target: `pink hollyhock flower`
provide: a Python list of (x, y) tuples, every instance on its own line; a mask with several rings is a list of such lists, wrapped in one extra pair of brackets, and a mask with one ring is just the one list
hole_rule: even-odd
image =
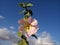
[(26, 19), (22, 19), (17, 22), (22, 25), (19, 26), (19, 31), (23, 33), (21, 34), (24, 34), (27, 38), (36, 33), (38, 29), (39, 29), (37, 25), (38, 25), (38, 23), (36, 19), (32, 19), (30, 16), (29, 18), (25, 20)]

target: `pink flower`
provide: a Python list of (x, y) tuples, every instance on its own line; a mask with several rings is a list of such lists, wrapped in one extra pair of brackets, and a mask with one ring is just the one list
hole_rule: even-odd
[(21, 33), (27, 37), (27, 38), (36, 33), (38, 29), (39, 29), (37, 25), (38, 25), (38, 23), (36, 19), (32, 19), (30, 16), (29, 18), (25, 20), (26, 19), (22, 19), (17, 22), (20, 24), (19, 29), (20, 32), (23, 32)]

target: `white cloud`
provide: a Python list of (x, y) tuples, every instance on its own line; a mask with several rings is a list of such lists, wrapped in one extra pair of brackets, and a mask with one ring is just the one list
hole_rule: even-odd
[(0, 19), (4, 19), (4, 17), (0, 15)]
[(10, 26), (10, 29), (15, 29), (14, 26)]
[(56, 43), (52, 38), (50, 34), (46, 32), (42, 32), (41, 36), (37, 38), (39, 39), (38, 40), (36, 39), (29, 39), (30, 43), (33, 43), (30, 45), (59, 45), (57, 44)]
[(12, 43), (12, 45), (17, 45), (17, 43)]
[[(9, 41), (13, 44), (17, 43), (19, 41), (17, 40), (21, 40), (15, 35), (17, 34), (13, 31), (9, 30), (6, 28), (0, 28), (0, 42), (2, 40), (3, 41), (7, 41), (8, 42)], [(3, 42), (2, 45), (4, 44)]]
[[(17, 45), (18, 40), (19, 40), (21, 39), (16, 36), (16, 32), (9, 30), (6, 28), (0, 28), (0, 44), (2, 45), (6, 45), (4, 42), (8, 43), (8, 45)], [(38, 39), (33, 38), (29, 38), (29, 41), (30, 45), (58, 45), (56, 41), (53, 40), (50, 34), (46, 32), (42, 32), (40, 36), (39, 38), (38, 36)], [(1, 43), (1, 39), (3, 42), (4, 43)]]
[(0, 31), (0, 39), (9, 39), (9, 36), (8, 35), (9, 31), (7, 31), (7, 28), (1, 28)]

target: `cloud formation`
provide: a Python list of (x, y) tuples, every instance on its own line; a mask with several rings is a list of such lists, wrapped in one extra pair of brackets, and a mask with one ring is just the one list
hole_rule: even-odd
[(4, 17), (0, 15), (0, 19), (4, 19)]
[(37, 38), (39, 39), (38, 40), (36, 39), (29, 39), (29, 40), (31, 44), (29, 45), (58, 45), (52, 38), (50, 34), (46, 32), (42, 32), (41, 36)]
[[(8, 45), (17, 45), (18, 40), (19, 40), (21, 39), (17, 37), (16, 32), (9, 30), (6, 28), (0, 28), (0, 43), (2, 45), (7, 45), (5, 44), (4, 43), (4, 42), (8, 43)], [(46, 32), (42, 32), (40, 36), (39, 35), (38, 39), (33, 38), (29, 38), (29, 40), (28, 40), (30, 44), (31, 45), (58, 45), (52, 38), (50, 34)], [(2, 44), (1, 42), (2, 40), (3, 42)]]
[(14, 26), (10, 26), (10, 29), (15, 29)]
[(13, 31), (9, 30), (6, 28), (0, 28), (0, 40), (6, 41), (10, 41), (14, 43), (17, 43), (19, 41), (17, 40), (21, 40), (15, 35), (17, 34)]

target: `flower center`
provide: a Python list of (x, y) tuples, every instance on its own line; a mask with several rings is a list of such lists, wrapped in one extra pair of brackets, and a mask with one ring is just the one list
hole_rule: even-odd
[(27, 22), (25, 22), (23, 26), (24, 26), (24, 30), (27, 32), (30, 28), (30, 24)]

